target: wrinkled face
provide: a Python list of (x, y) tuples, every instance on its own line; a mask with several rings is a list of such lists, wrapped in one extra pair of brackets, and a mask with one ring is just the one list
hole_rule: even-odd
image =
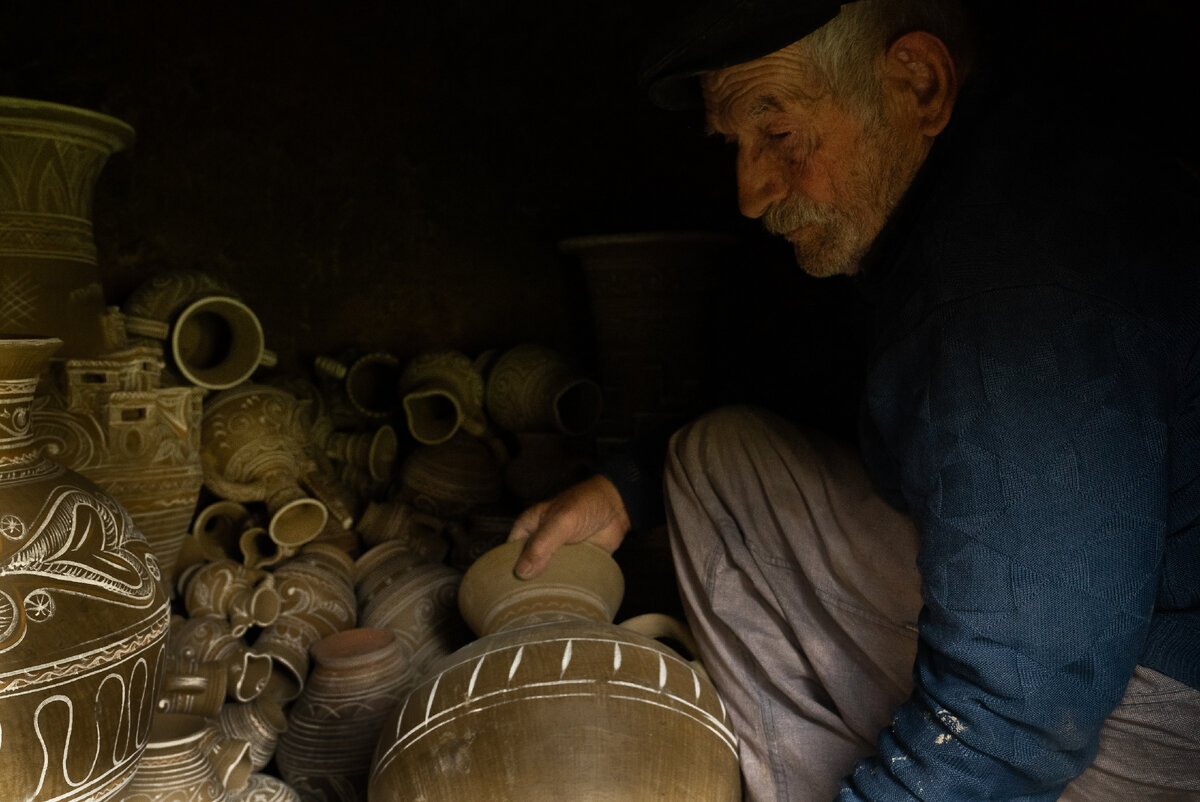
[(886, 94), (875, 109), (863, 110), (835, 99), (811, 63), (802, 42), (762, 58), (705, 75), (702, 80), (708, 122), (714, 132), (736, 147), (739, 208), (745, 216), (761, 219), (768, 230), (792, 242), (799, 266), (816, 277), (853, 273), (902, 196), (929, 149), (923, 138), (904, 134), (893, 122)]

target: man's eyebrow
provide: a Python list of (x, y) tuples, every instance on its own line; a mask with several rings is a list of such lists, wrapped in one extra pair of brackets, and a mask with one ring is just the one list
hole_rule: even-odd
[[(748, 112), (748, 117), (752, 120), (756, 120), (769, 113), (780, 113), (784, 112), (784, 105), (775, 94), (762, 94), (757, 96), (751, 101)], [(721, 132), (714, 127), (710, 121), (706, 126), (706, 134), (720, 136)]]

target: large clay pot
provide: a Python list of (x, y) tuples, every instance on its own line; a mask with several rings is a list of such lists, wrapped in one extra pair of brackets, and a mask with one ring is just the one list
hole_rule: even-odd
[(404, 654), (393, 632), (384, 629), (354, 628), (326, 637), (311, 647), (314, 666), (303, 691), (289, 712), (287, 729), (280, 737), (275, 758), (282, 777), (304, 797), (344, 802), (356, 802), (365, 796), (366, 784), (380, 727), (399, 701), (407, 668)]
[(98, 270), (92, 223), (93, 187), (109, 156), (129, 146), (134, 140), (134, 129), (117, 119), (87, 110), (41, 101), (6, 97), (0, 99), (0, 331), (10, 334), (52, 335), (64, 339), (60, 357), (93, 357), (122, 347), (124, 338), (117, 316), (108, 314)]
[[(636, 802), (665, 799), (739, 800), (741, 791), (737, 747), (723, 705), (703, 670), (647, 634), (595, 620), (612, 615), (621, 593), (611, 580), (620, 573), (607, 553), (587, 543), (562, 547), (543, 576), (522, 585), (520, 594), (508, 592), (520, 543), (511, 543), (486, 554), (467, 572), (459, 598), (465, 618), (485, 636), (436, 664), (389, 719), (381, 734), (369, 787), (370, 802), (399, 800), (418, 787), (425, 802), (471, 799), (545, 801), (571, 798)], [(544, 607), (537, 600), (539, 586), (547, 591)], [(653, 634), (682, 635), (677, 631)]]
[(125, 327), (129, 334), (160, 342), (180, 378), (195, 386), (211, 390), (227, 389), (248, 380), (259, 366), (271, 367), (278, 361), (276, 355), (264, 347), (264, 334), (257, 316), (229, 286), (209, 274), (195, 270), (173, 270), (154, 275), (133, 291), (123, 305)]
[(29, 415), (38, 376), (61, 341), (53, 338), (0, 339), (0, 721), (0, 769), (4, 797), (26, 801), (112, 799), (128, 783), (147, 742), (150, 721), (162, 682), (169, 613), (157, 560), (125, 510), (111, 497), (84, 478), (45, 458), (33, 444)]

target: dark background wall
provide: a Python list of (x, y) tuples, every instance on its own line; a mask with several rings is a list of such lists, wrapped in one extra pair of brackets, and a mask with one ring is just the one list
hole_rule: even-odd
[[(749, 311), (725, 347), (759, 376), (782, 358), (813, 365), (814, 375), (837, 371), (838, 344), (854, 334), (853, 318), (830, 311), (845, 292), (843, 284), (818, 285), (794, 274), (786, 252), (737, 219), (729, 154), (702, 134), (699, 117), (654, 110), (637, 89), (634, 77), (649, 33), (685, 1), (594, 0), (553, 3), (456, 0), (424, 4), (378, 0), (263, 2), (72, 2), (8, 0), (0, 4), (0, 93), (63, 102), (112, 114), (137, 128), (138, 143), (109, 162), (97, 189), (95, 219), (102, 277), (109, 303), (119, 303), (142, 279), (159, 269), (200, 267), (232, 283), (261, 317), (271, 346), (287, 363), (348, 346), (383, 348), (403, 357), (436, 348), (481, 349), (531, 339), (587, 355), (590, 332), (578, 269), (555, 248), (561, 237), (583, 234), (685, 228), (726, 229), (748, 236), (753, 257), (726, 276), (728, 318)], [(1198, 72), (1182, 1), (1148, 0), (1136, 5), (982, 3), (987, 32), (1013, 67), (1032, 77), (1067, 74), (1062, 87), (1083, 92), (1118, 115), (1152, 114), (1165, 121), (1157, 140), (1176, 145), (1191, 141), (1176, 120), (1196, 97), (1190, 81)]]

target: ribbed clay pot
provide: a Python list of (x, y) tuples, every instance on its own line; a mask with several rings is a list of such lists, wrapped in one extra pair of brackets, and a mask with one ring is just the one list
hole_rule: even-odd
[(163, 678), (163, 659), (169, 623), (169, 610), (157, 559), (123, 507), (89, 481), (44, 457), (33, 444), (29, 414), (39, 375), (61, 340), (37, 337), (0, 340), (0, 774), (3, 797), (30, 802), (111, 799), (128, 783), (147, 742), (150, 720)]
[(313, 670), (289, 714), (287, 730), (280, 737), (275, 758), (283, 779), (306, 795), (344, 802), (357, 802), (365, 796), (366, 783), (380, 729), (399, 701), (408, 666), (400, 644), (391, 630), (356, 627), (325, 638), (312, 645)]
[[(649, 635), (595, 619), (611, 616), (620, 598), (619, 571), (608, 554), (586, 542), (560, 548), (545, 574), (514, 592), (512, 572), (521, 544), (513, 542), (488, 553), (467, 573), (459, 599), (465, 617), (484, 636), (434, 665), (388, 721), (380, 737), (369, 787), (369, 802), (391, 802), (419, 787), (424, 802), (476, 799), (547, 802), (564, 798), (637, 802), (666, 799), (733, 801), (741, 797), (737, 746), (722, 703), (703, 670)], [(681, 636), (682, 627), (654, 634)], [(546, 589), (545, 605), (538, 602), (539, 585)]]

